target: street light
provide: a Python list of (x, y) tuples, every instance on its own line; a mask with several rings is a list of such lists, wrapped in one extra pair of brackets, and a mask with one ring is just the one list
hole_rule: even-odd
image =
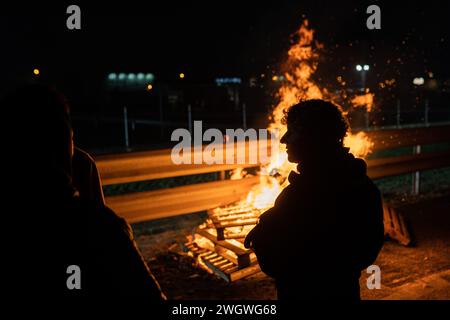
[(180, 73), (179, 76), (180, 79), (184, 79), (185, 75), (184, 73)]
[(38, 75), (40, 74), (40, 70), (36, 68), (33, 70), (33, 74), (37, 76)]
[(417, 77), (413, 79), (413, 84), (419, 86), (419, 85), (423, 85), (424, 83), (424, 78), (422, 77)]
[(363, 69), (361, 65), (358, 64), (356, 67), (357, 72), (358, 71), (362, 71), (362, 69)]
[(363, 68), (366, 72), (367, 71), (369, 70), (369, 65), (364, 65)]

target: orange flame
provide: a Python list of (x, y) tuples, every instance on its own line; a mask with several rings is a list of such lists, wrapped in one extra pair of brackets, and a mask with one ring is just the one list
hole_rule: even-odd
[(374, 102), (374, 94), (372, 93), (367, 92), (367, 93), (363, 95), (355, 96), (351, 101), (354, 107), (365, 107), (368, 112), (371, 112), (373, 108)]
[[(310, 29), (308, 20), (304, 20), (296, 34), (299, 40), (292, 45), (288, 52), (288, 56), (285, 66), (287, 71), (283, 74), (286, 80), (277, 92), (278, 102), (269, 118), (271, 122), (268, 129), (273, 132), (277, 132), (277, 139), (281, 138), (288, 129), (282, 121), (286, 111), (293, 105), (303, 100), (314, 99), (324, 99), (329, 100), (336, 104), (336, 98), (325, 89), (319, 87), (312, 78), (318, 66), (319, 51), (323, 48), (322, 44), (314, 41), (314, 30)], [(282, 178), (286, 178), (290, 171), (295, 170), (296, 164), (288, 162), (285, 144), (279, 144), (279, 152), (272, 153), (269, 164), (262, 167), (260, 173), (260, 183), (251, 189), (242, 205), (251, 205), (258, 209), (266, 209), (271, 207), (280, 193), (288, 184), (287, 179), (282, 179), (269, 176), (275, 170)], [(348, 132), (344, 140), (344, 145), (350, 148), (350, 152), (359, 157), (364, 157), (371, 152), (373, 144), (363, 132), (355, 134)], [(357, 96), (352, 99), (352, 107), (365, 106), (369, 112), (373, 109), (374, 102), (372, 93), (367, 93), (361, 96)], [(239, 174), (236, 170), (234, 177)]]

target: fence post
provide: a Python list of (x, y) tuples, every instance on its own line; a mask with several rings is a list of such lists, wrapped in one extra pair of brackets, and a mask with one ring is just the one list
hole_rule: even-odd
[(244, 103), (242, 104), (243, 120), (243, 129), (245, 130), (247, 129), (246, 116), (246, 104)]
[[(412, 186), (412, 191), (413, 195), (418, 195), (420, 192), (420, 171), (417, 171), (413, 173), (412, 180), (413, 185)], [(421, 152), (421, 146), (419, 145), (417, 145), (413, 147), (413, 153), (416, 154), (420, 154)]]
[(123, 108), (124, 130), (125, 144), (126, 149), (129, 149), (129, 142), (128, 127), (128, 123), (127, 108), (125, 105)]
[(397, 99), (396, 108), (396, 123), (397, 127), (400, 127), (400, 101), (401, 100)]
[(427, 98), (425, 101), (425, 113), (424, 117), (425, 125), (428, 126), (429, 124), (429, 101)]

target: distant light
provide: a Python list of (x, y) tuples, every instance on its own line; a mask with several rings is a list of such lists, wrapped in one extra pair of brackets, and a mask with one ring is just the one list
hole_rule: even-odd
[(150, 84), (147, 85), (147, 90), (149, 91), (153, 89), (153, 86)]
[(120, 81), (121, 80), (124, 80), (126, 78), (126, 74), (124, 73), (120, 73), (118, 77)]
[(423, 85), (424, 83), (424, 78), (422, 77), (418, 77), (413, 79), (413, 84), (416, 85)]
[(108, 75), (108, 79), (111, 80), (116, 80), (117, 78), (117, 74), (115, 73), (111, 73)]
[(40, 74), (40, 70), (36, 68), (33, 70), (34, 75), (39, 75)]
[(225, 84), (241, 84), (242, 80), (241, 78), (236, 77), (232, 77), (230, 78), (216, 78), (215, 80), (216, 84), (220, 86), (220, 85)]
[(128, 80), (132, 81), (135, 80), (136, 75), (134, 73), (130, 73), (129, 75), (128, 73)]
[(151, 73), (147, 73), (145, 76), (145, 80), (151, 82), (154, 80), (154, 75)]
[(356, 65), (356, 70), (358, 71), (362, 71), (362, 66), (360, 65)]
[(272, 78), (273, 81), (277, 81), (278, 80), (278, 76), (274, 75)]
[(366, 71), (370, 70), (369, 69), (369, 65), (364, 65), (363, 69)]
[(431, 78), (435, 77), (433, 76), (435, 75), (431, 72), (428, 72), (428, 76)]
[(185, 74), (184, 73), (180, 73), (179, 76), (180, 79), (184, 79), (185, 78)]
[(137, 76), (138, 81), (139, 80), (143, 80), (145, 76), (144, 75), (143, 73), (138, 73)]

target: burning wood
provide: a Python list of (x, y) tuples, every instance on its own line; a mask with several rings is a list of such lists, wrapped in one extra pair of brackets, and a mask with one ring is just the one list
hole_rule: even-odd
[[(219, 208), (210, 211), (210, 221), (205, 224), (200, 226), (196, 231), (193, 240), (185, 244), (186, 249), (190, 251), (199, 261), (200, 265), (212, 271), (227, 281), (231, 282), (260, 271), (255, 255), (251, 250), (244, 247), (243, 242), (246, 234), (253, 228), (257, 221), (256, 212), (239, 212), (239, 207), (235, 206)], [(240, 214), (249, 217), (250, 214), (252, 218), (241, 219)], [(233, 232), (235, 227), (242, 228), (240, 232)], [(231, 228), (232, 232), (223, 232), (227, 228)], [(215, 226), (219, 227), (216, 230)]]
[(222, 208), (217, 208), (209, 211), (209, 218), (215, 229), (214, 231), (218, 240), (245, 238), (246, 234), (255, 226), (261, 213), (261, 210), (252, 207), (246, 204), (238, 203), (239, 204), (232, 205)]

